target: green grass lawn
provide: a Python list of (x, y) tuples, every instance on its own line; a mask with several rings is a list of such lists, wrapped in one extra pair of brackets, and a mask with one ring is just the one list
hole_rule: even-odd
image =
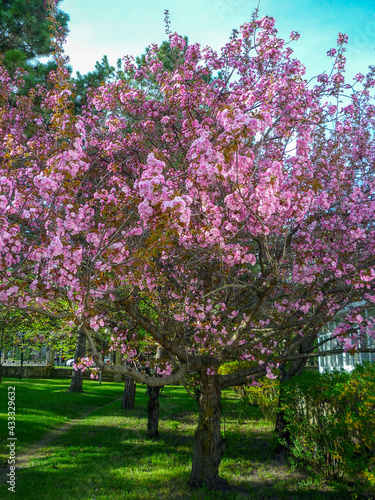
[[(17, 446), (19, 453), (27, 446), (40, 440), (47, 432), (71, 419), (79, 417), (92, 409), (110, 402), (122, 395), (122, 384), (110, 383), (99, 384), (92, 381), (84, 382), (84, 394), (66, 392), (71, 384), (69, 379), (54, 380), (22, 379), (4, 379), (0, 386), (0, 437), (8, 436), (7, 425), (7, 386), (15, 386), (16, 420), (16, 428)], [(0, 454), (5, 452), (6, 443), (3, 439), (0, 445)]]
[[(223, 397), (223, 431), (228, 439), (227, 449), (220, 468), (221, 475), (238, 488), (237, 493), (212, 493), (205, 489), (195, 491), (186, 486), (190, 473), (194, 431), (197, 420), (197, 405), (181, 387), (166, 387), (160, 398), (160, 440), (153, 441), (146, 438), (147, 414), (147, 398), (144, 386), (137, 386), (136, 410), (121, 410), (120, 401), (116, 401), (91, 413), (45, 446), (31, 461), (30, 467), (16, 470), (16, 494), (7, 491), (7, 483), (0, 485), (0, 498), (41, 499), (51, 500), (134, 499), (229, 499), (245, 498), (256, 499), (305, 499), (356, 498), (343, 485), (327, 486), (303, 472), (291, 470), (285, 458), (275, 455), (277, 441), (270, 424), (262, 420), (259, 408), (241, 405), (233, 391), (225, 391)], [(16, 430), (18, 455), (25, 450), (27, 445), (38, 442), (52, 429), (84, 414), (91, 409), (105, 404), (121, 396), (123, 384), (84, 381), (84, 394), (68, 394), (69, 380), (7, 380), (0, 386), (0, 409), (6, 410), (7, 385), (15, 385), (17, 412)], [(7, 436), (6, 413), (1, 413), (1, 436)]]

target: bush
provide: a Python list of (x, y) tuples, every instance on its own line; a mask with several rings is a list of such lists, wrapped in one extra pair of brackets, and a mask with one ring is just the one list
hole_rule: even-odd
[[(266, 377), (264, 377), (259, 380), (259, 385), (243, 386), (238, 386), (233, 388), (235, 392), (241, 396), (243, 402), (249, 404), (254, 405), (259, 407), (265, 419), (269, 421), (275, 421), (278, 406), (279, 392), (279, 383), (278, 379), (272, 380)], [(253, 364), (250, 362), (242, 362), (240, 367), (238, 360), (234, 362), (227, 363), (219, 368), (219, 374), (228, 374), (238, 370), (240, 368), (245, 368)]]
[(271, 380), (265, 377), (260, 380), (260, 386), (250, 386), (242, 387), (244, 392), (244, 396), (250, 404), (259, 406), (265, 419), (274, 423), (278, 406), (279, 392), (279, 380)]
[(360, 475), (370, 483), (374, 482), (375, 424), (375, 364), (360, 365), (350, 374), (338, 371), (329, 373), (305, 372), (285, 383), (282, 405), (291, 439), (290, 453), (295, 459), (326, 478), (336, 478), (346, 473), (353, 475)]

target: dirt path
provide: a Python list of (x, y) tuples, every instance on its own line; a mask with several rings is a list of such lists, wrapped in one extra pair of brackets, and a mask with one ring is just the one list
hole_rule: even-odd
[[(96, 407), (86, 412), (81, 416), (75, 419), (70, 420), (59, 427), (54, 429), (46, 434), (41, 440), (31, 445), (23, 452), (16, 457), (16, 471), (28, 468), (31, 460), (45, 457), (47, 454), (43, 449), (52, 441), (57, 437), (67, 432), (72, 427), (80, 422), (92, 413), (113, 403), (122, 399), (122, 396), (104, 405)], [(9, 473), (9, 466), (6, 461), (0, 468), (0, 485), (7, 480), (7, 473)]]

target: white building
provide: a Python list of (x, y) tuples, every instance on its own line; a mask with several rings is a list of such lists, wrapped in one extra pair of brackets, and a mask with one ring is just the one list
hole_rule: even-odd
[[(368, 361), (375, 362), (375, 352), (371, 353), (361, 352), (352, 355), (348, 352), (346, 353), (340, 353), (323, 356), (318, 358), (319, 372), (322, 373), (326, 371), (343, 369), (348, 372), (352, 371), (356, 364)], [(319, 342), (326, 340), (328, 341), (321, 346), (321, 351), (330, 351), (336, 349), (342, 349), (342, 344), (339, 344), (336, 339), (331, 339), (331, 334), (337, 326), (337, 322), (333, 321), (327, 324), (327, 326), (324, 332), (320, 333), (318, 338)], [(367, 347), (375, 349), (375, 339), (366, 334), (366, 337), (359, 346), (363, 348)]]

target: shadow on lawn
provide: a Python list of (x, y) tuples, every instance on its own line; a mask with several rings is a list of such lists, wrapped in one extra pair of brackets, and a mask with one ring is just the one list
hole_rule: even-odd
[[(235, 432), (228, 433), (229, 442), (221, 468), (221, 474), (238, 489), (230, 493), (213, 493), (205, 489), (193, 490), (186, 485), (190, 473), (193, 444), (192, 430), (187, 434), (166, 428), (167, 422), (161, 426), (161, 439), (157, 441), (147, 440), (145, 428), (134, 429), (118, 425), (117, 418), (113, 425), (95, 425), (95, 418), (90, 421), (76, 425), (65, 434), (58, 437), (46, 451), (46, 455), (34, 461), (28, 469), (18, 471), (17, 491), (19, 498), (65, 500), (78, 498), (85, 499), (182, 499), (235, 499), (239, 498), (270, 499), (326, 499), (343, 498), (336, 494), (310, 487), (298, 492), (292, 478), (281, 479), (288, 467), (275, 454), (275, 442), (270, 432), (251, 432), (247, 435), (236, 436)], [(107, 413), (107, 408), (101, 411), (101, 416)], [(108, 416), (113, 416), (113, 410)]]
[[(219, 473), (238, 489), (228, 494), (210, 492), (206, 489), (192, 490), (186, 484), (190, 474), (194, 432), (197, 421), (198, 406), (196, 402), (187, 398), (183, 388), (166, 388), (160, 398), (160, 441), (151, 441), (146, 438), (147, 412), (147, 396), (145, 387), (137, 386), (137, 407), (132, 411), (121, 410), (119, 402), (102, 408), (73, 426), (65, 433), (57, 437), (31, 461), (29, 468), (17, 469), (17, 495), (9, 494), (4, 483), (0, 488), (0, 497), (13, 498), (68, 500), (79, 498), (83, 500), (99, 500), (117, 499), (138, 500), (147, 499), (214, 500), (222, 498), (230, 500), (243, 498), (256, 499), (313, 499), (318, 500), (343, 498), (348, 495), (325, 491), (314, 485), (306, 474), (291, 471), (284, 456), (276, 455), (277, 441), (270, 425), (260, 423), (261, 414), (257, 408), (243, 407), (246, 421), (239, 419), (238, 398), (223, 394), (223, 415), (227, 423), (222, 427), (228, 443)], [(75, 395), (63, 404), (83, 403), (81, 395)], [(33, 421), (33, 431), (41, 432), (44, 423)], [(27, 410), (38, 412), (31, 401)], [(43, 406), (39, 400), (38, 411)]]

